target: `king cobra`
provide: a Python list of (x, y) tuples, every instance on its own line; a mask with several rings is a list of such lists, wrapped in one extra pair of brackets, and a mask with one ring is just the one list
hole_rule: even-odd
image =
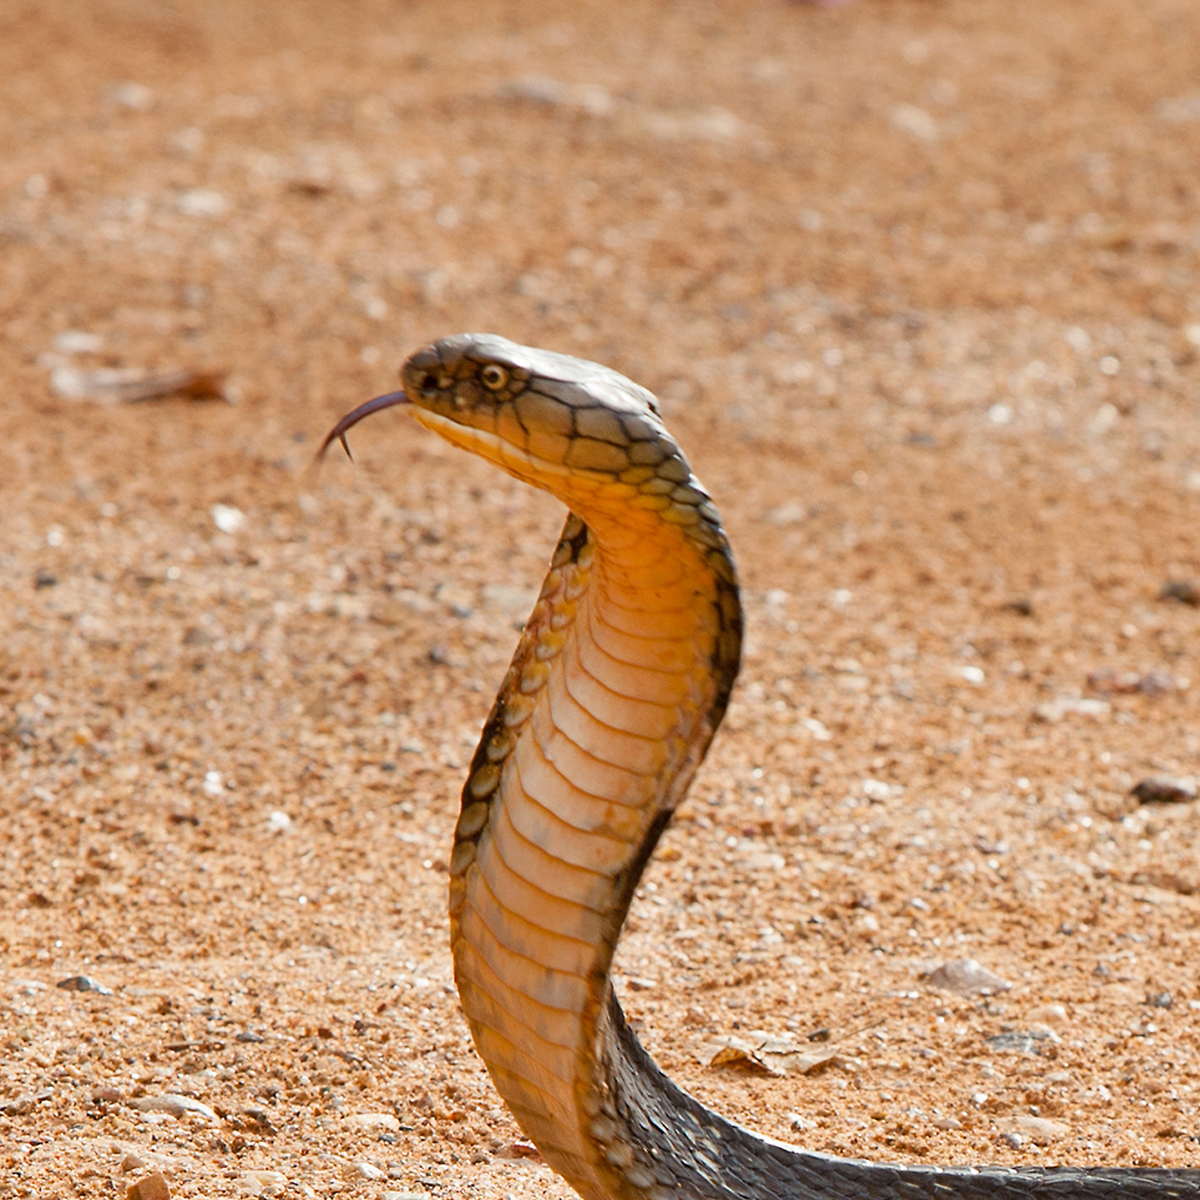
[(615, 946), (642, 871), (709, 747), (727, 706), (740, 661), (742, 617), (734, 560), (717, 510), (664, 424), (654, 395), (612, 370), (574, 357), (525, 347), (493, 335), (465, 334), (442, 339), (412, 354), (401, 370), (402, 389), (364, 403), (336, 424), (323, 449), (370, 413), (404, 403), (421, 425), (566, 503), (570, 515), (471, 764), (448, 871), (451, 942), (457, 986), (475, 1044), (497, 1089), (547, 1162), (587, 1200), (791, 1200), (992, 1197), (1200, 1197), (1200, 1169), (948, 1167), (886, 1164), (834, 1157), (759, 1136), (707, 1109), (662, 1074), (626, 1023), (608, 976)]

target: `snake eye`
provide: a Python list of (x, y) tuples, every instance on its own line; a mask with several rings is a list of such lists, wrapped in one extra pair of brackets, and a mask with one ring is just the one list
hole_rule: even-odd
[(509, 376), (507, 371), (499, 365), (492, 363), (484, 366), (480, 373), (480, 378), (484, 386), (490, 391), (499, 391), (507, 384)]

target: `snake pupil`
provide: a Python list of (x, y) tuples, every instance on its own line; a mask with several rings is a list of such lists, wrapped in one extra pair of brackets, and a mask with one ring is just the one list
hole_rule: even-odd
[(507, 382), (508, 374), (503, 368), (495, 364), (489, 364), (484, 366), (480, 374), (481, 381), (487, 389), (497, 391), (503, 388)]

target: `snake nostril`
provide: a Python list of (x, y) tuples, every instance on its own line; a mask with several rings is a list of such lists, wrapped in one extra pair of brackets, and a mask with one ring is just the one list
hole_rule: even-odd
[(418, 386), (421, 394), (427, 396), (431, 395), (437, 391), (438, 383), (436, 376), (430, 373), (426, 373), (420, 378)]

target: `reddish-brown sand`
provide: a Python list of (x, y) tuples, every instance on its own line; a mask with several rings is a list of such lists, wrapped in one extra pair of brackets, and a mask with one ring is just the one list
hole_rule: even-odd
[[(607, 4), (11, 0), (0, 21), (0, 1195), (108, 1196), (160, 1168), (174, 1195), (565, 1197), (570, 1191), (521, 1142), (472, 1049), (451, 982), (444, 869), (465, 764), (562, 519), (555, 505), (388, 412), (353, 433), (357, 462), (309, 463), (333, 420), (394, 381), (398, 361), (429, 338), (473, 328), (607, 362), (653, 389), (725, 516), (743, 575), (750, 633), (744, 674), (711, 757), (640, 889), (618, 957), (618, 989), (658, 1061), (705, 1101), (762, 1132), (839, 1153), (905, 1161), (1194, 1163), (1200, 1059), (1200, 816), (1195, 805), (1140, 805), (1128, 793), (1142, 778), (1200, 774), (1199, 608), (1159, 597), (1163, 584), (1200, 578), (1200, 8), (1186, 0), (867, 0), (837, 8), (770, 0)], [(61, 394), (105, 367), (226, 371), (233, 404), (175, 397), (111, 405)], [(780, 1078), (700, 1065), (704, 1042), (753, 1029), (838, 1049), (823, 1071)], [(994, 996), (961, 997), (924, 981), (933, 966), (972, 957), (1013, 985)], [(213, 1115), (144, 1111), (162, 1093), (192, 1097)], [(1014, 1051), (986, 1038), (1030, 1031), (1051, 1034)], [(113, 994), (60, 990), (82, 973)]]

